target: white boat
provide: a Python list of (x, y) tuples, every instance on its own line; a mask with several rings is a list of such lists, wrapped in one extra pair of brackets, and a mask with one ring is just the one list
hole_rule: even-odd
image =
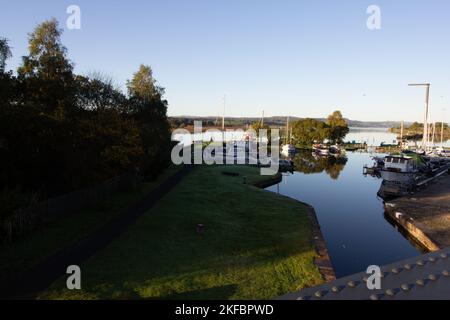
[(281, 154), (285, 155), (286, 156), (292, 155), (296, 153), (296, 149), (294, 145), (291, 144), (292, 140), (292, 135), (289, 130), (289, 117), (287, 118), (286, 129), (286, 140), (285, 142), (286, 144), (282, 146)]
[(286, 156), (291, 155), (296, 153), (296, 148), (291, 144), (286, 144), (288, 145), (284, 145), (283, 144), (281, 153)]
[(329, 148), (320, 144), (316, 145), (313, 145), (313, 151), (318, 155), (323, 156), (327, 156), (331, 153), (330, 152)]
[(419, 160), (415, 158), (401, 154), (402, 155), (390, 155), (385, 157), (384, 162), (384, 166), (381, 170), (380, 173), (383, 180), (387, 181), (407, 184), (411, 184), (415, 182), (415, 177), (419, 172)]

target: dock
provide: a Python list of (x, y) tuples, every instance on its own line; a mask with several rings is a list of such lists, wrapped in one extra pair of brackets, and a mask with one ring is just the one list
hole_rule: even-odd
[(385, 203), (386, 215), (398, 226), (422, 246), (427, 250), (433, 252), (450, 246), (450, 174), (444, 174), (420, 188), (417, 192)]

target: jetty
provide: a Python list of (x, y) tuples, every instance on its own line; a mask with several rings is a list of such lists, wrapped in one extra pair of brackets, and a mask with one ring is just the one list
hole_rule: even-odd
[(428, 185), (418, 189), (415, 193), (392, 200), (385, 203), (386, 216), (428, 251), (436, 251), (450, 246), (450, 174), (444, 174), (430, 182)]

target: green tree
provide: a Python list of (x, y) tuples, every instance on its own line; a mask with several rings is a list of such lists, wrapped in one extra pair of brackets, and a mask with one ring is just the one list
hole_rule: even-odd
[(76, 104), (79, 109), (92, 110), (100, 110), (113, 109), (125, 113), (129, 113), (129, 105), (125, 95), (118, 89), (114, 88), (113, 84), (109, 81), (104, 81), (100, 78), (91, 78), (84, 76), (75, 76), (76, 92)]
[(147, 66), (142, 64), (137, 72), (133, 76), (131, 80), (127, 81), (127, 86), (130, 97), (137, 97), (143, 100), (149, 101), (161, 99), (164, 94), (164, 90), (162, 87), (158, 86), (156, 81), (153, 77), (153, 72), (150, 66)]
[(292, 125), (293, 139), (296, 145), (305, 147), (309, 147), (316, 142), (321, 143), (329, 136), (329, 128), (324, 122), (309, 118), (296, 121)]
[[(0, 104), (4, 103), (8, 103), (9, 100), (13, 98), (13, 92), (17, 83), (16, 78), (12, 76), (12, 72), (5, 72), (6, 64), (7, 60), (12, 57), (12, 53), (7, 38), (0, 38), (0, 89), (1, 87), (0, 94)], [(2, 104), (0, 107), (4, 107)]]
[(328, 139), (333, 143), (342, 143), (344, 139), (349, 132), (349, 128), (347, 122), (343, 117), (340, 111), (335, 111), (328, 117), (327, 122), (328, 127), (329, 125), (329, 134)]
[(132, 117), (137, 121), (141, 129), (141, 136), (143, 144), (143, 148), (145, 156), (143, 160), (143, 171), (146, 176), (155, 176), (161, 168), (166, 166), (169, 161), (171, 144), (170, 137), (170, 125), (167, 116), (167, 101), (163, 99), (164, 89), (158, 86), (151, 69), (149, 66), (141, 65), (139, 69), (127, 83), (131, 113)]
[(39, 105), (44, 113), (57, 118), (63, 118), (74, 105), (73, 86), (73, 68), (72, 64), (66, 57), (66, 48), (62, 45), (61, 40), (62, 29), (59, 28), (58, 23), (56, 19), (52, 19), (39, 24), (29, 36), (29, 55), (24, 57), (22, 65), (18, 68), (18, 75), (23, 85), (23, 100)]
[(12, 57), (12, 51), (11, 53), (10, 47), (6, 38), (0, 38), (0, 73), (3, 73), (5, 69), (6, 65), (6, 60), (7, 60)]

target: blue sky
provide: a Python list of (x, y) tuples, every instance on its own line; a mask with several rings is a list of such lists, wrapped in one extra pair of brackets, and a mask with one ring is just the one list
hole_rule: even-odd
[[(111, 75), (122, 88), (141, 63), (151, 65), (158, 81), (166, 90), (170, 115), (205, 115), (216, 116), (222, 112), (223, 95), (227, 95), (227, 116), (258, 116), (265, 110), (266, 115), (288, 115), (306, 117), (322, 117), (339, 108), (347, 118), (362, 120), (393, 120), (422, 121), (424, 90), (406, 86), (411, 82), (431, 82), (431, 116), (437, 121), (450, 121), (450, 0), (411, 1), (403, 0), (295, 0), (291, 1), (235, 0), (203, 0), (117, 1), (53, 0), (29, 1), (15, 0), (2, 3), (0, 15), (0, 36), (10, 39), (14, 57), (8, 63), (8, 68), (15, 69), (27, 51), (27, 33), (45, 19), (56, 17), (65, 29), (63, 40), (77, 73), (101, 71)], [(72, 3), (80, 6), (82, 14), (82, 30), (66, 30), (66, 7)], [(371, 31), (366, 28), (367, 6), (375, 4), (381, 8), (382, 30)]]

